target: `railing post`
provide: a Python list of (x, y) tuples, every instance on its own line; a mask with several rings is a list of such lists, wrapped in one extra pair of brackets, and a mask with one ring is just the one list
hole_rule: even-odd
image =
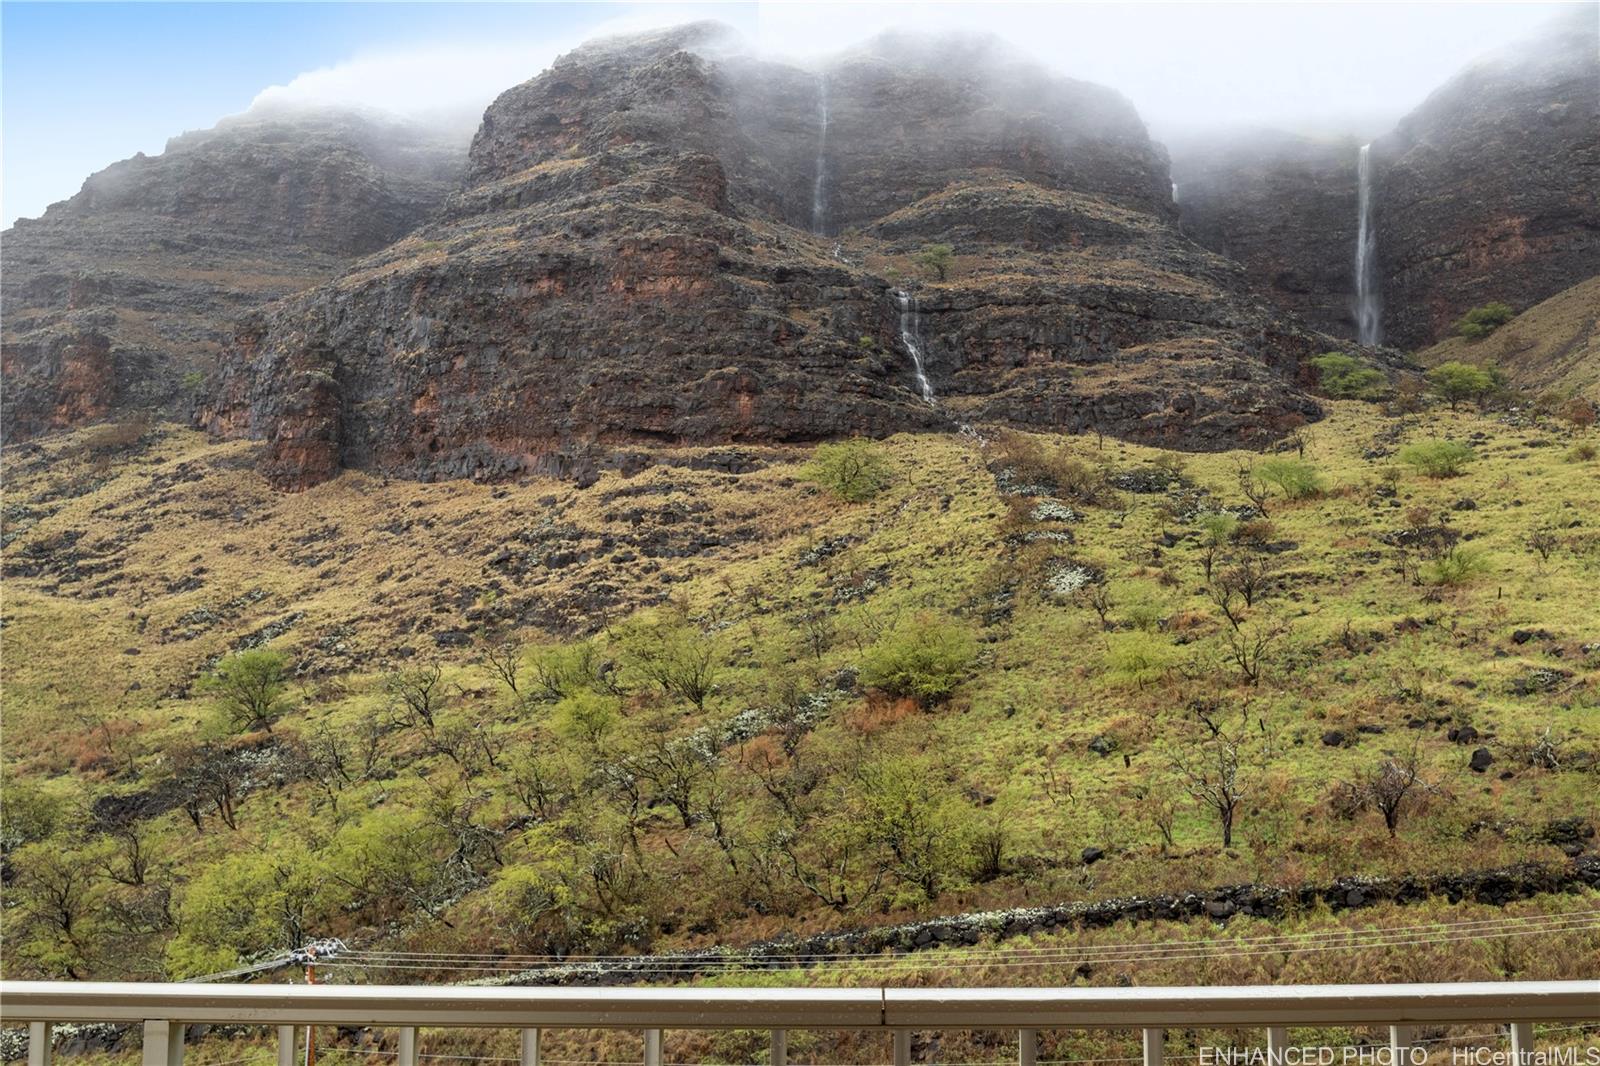
[(1510, 1029), (1511, 1049), (1515, 1066), (1526, 1066), (1534, 1049), (1534, 1032), (1532, 1023), (1512, 1023)]
[(30, 1022), (29, 1027), (28, 1066), (50, 1066), (52, 1055), (53, 1030), (51, 1024), (46, 1022)]
[(1284, 1066), (1285, 1056), (1285, 1050), (1288, 1046), (1287, 1029), (1282, 1027), (1268, 1027), (1267, 1035), (1268, 1066)]
[(540, 1049), (541, 1031), (537, 1028), (525, 1028), (521, 1030), (520, 1066), (540, 1066), (541, 1047)]
[(771, 1030), (770, 1037), (769, 1066), (787, 1066), (787, 1031), (782, 1029)]
[(1038, 1050), (1038, 1031), (1033, 1029), (1021, 1029), (1019, 1033), (1019, 1066), (1037, 1066)]
[(1161, 1028), (1144, 1028), (1142, 1032), (1142, 1046), (1143, 1066), (1162, 1066), (1164, 1054), (1164, 1042), (1165, 1030)]
[(644, 1031), (644, 1066), (662, 1066), (662, 1031), (658, 1029), (649, 1029)]
[(1409, 1051), (1413, 1041), (1414, 1035), (1411, 1026), (1391, 1025), (1389, 1030), (1390, 1034), (1389, 1044), (1391, 1066), (1405, 1066), (1409, 1061)]
[(418, 1060), (417, 1035), (415, 1027), (401, 1027), (399, 1031), (397, 1066), (417, 1066)]
[(278, 1048), (277, 1053), (277, 1066), (295, 1066), (296, 1061), (297, 1027), (290, 1025), (279, 1025), (277, 1029)]
[(910, 1051), (911, 1035), (910, 1030), (895, 1030), (892, 1035), (893, 1057), (893, 1066), (909, 1066), (911, 1059)]
[(184, 1025), (166, 1020), (146, 1020), (143, 1025), (143, 1045), (142, 1060), (143, 1066), (182, 1066), (184, 1050)]

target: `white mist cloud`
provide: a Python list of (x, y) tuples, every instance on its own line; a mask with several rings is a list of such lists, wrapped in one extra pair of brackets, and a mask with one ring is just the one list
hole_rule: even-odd
[(452, 41), (420, 42), (362, 52), (338, 63), (299, 74), (286, 84), (270, 86), (256, 95), (250, 108), (334, 105), (387, 112), (421, 119), (455, 117), (466, 111), (481, 111), (500, 93), (543, 72), (557, 57), (594, 38), (670, 26), (705, 16), (701, 10), (662, 4), (640, 13), (608, 18), (585, 26), (581, 33), (506, 41)]

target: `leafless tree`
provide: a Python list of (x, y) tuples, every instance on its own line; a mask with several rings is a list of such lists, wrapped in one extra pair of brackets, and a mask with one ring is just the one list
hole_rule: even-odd
[(524, 648), (512, 640), (501, 643), (488, 645), (483, 652), (483, 663), (499, 681), (506, 686), (513, 697), (520, 695), (519, 683), (524, 657)]
[(1241, 749), (1239, 741), (1224, 732), (1219, 732), (1195, 745), (1180, 750), (1173, 756), (1173, 763), (1182, 781), (1184, 789), (1195, 802), (1212, 810), (1218, 818), (1224, 847), (1232, 847), (1232, 834), (1238, 809), (1247, 794), (1240, 777)]

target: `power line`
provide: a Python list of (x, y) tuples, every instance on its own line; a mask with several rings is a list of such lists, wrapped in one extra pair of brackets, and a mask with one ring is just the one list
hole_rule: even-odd
[[(784, 953), (774, 948), (771, 954), (738, 954), (709, 949), (702, 953), (690, 951), (667, 955), (562, 955), (425, 952), (398, 950), (351, 950), (339, 956), (346, 959), (390, 960), (399, 963), (445, 959), (492, 963), (547, 963), (555, 965), (594, 963), (636, 964), (649, 962), (696, 964), (725, 962), (741, 965), (770, 961), (800, 962), (831, 961), (874, 957), (855, 953)], [(1244, 946), (1290, 943), (1341, 936), (1389, 936), (1446, 931), (1492, 930), (1531, 924), (1600, 921), (1600, 909), (1554, 914), (1501, 917), (1458, 922), (1361, 929), (1336, 929), (1222, 939), (1216, 942)], [(1209, 942), (1205, 941), (1175, 941), (1167, 943), (1123, 945), (1088, 945), (1078, 948), (963, 948), (964, 958), (1000, 957), (1009, 958), (1024, 952), (1078, 954), (1089, 953), (1100, 954), (1152, 948), (1181, 948)]]
[(766, 957), (698, 960), (634, 957), (629, 965), (563, 964), (533, 966), (477, 961), (453, 963), (444, 958), (429, 960), (340, 959), (328, 964), (348, 969), (477, 972), (491, 974), (512, 974), (528, 970), (557, 970), (610, 969), (639, 974), (669, 974), (710, 973), (770, 967), (774, 963), (790, 963), (789, 969), (818, 961), (848, 963), (865, 970), (892, 971), (927, 967), (947, 969), (1025, 968), (1070, 963), (1131, 964), (1396, 947), (1427, 946), (1467, 941), (1580, 931), (1600, 927), (1600, 923), (1587, 915), (1500, 930), (1447, 931), (1442, 935), (1399, 936), (1393, 933), (1346, 935), (1321, 943), (1279, 943), (1248, 946), (1245, 950), (1229, 950), (1229, 945), (1185, 942), (1165, 945), (1131, 945), (1112, 951), (1061, 949), (994, 959), (968, 960), (965, 955), (949, 960), (895, 956), (832, 956), (820, 961)]

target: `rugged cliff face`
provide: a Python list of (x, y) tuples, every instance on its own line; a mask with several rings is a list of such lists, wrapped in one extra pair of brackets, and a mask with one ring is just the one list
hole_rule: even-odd
[[(1470, 307), (1497, 300), (1522, 310), (1600, 271), (1600, 40), (1592, 10), (1585, 7), (1530, 41), (1509, 48), (1464, 70), (1372, 145), (1373, 197), (1384, 343), (1412, 349), (1436, 341)], [(1240, 261), (1263, 294), (1317, 327), (1348, 337), (1356, 335), (1351, 307), (1357, 222), (1356, 143), (1318, 143), (1280, 133), (1175, 145), (1173, 168), (1184, 230), (1207, 247)]]
[(1383, 286), (1385, 339), (1404, 348), (1422, 345), (1442, 337), (1459, 316), (1472, 307), (1497, 299), (1521, 311), (1600, 271), (1600, 33), (1592, 8), (1580, 8), (1542, 37), (1475, 64), (1434, 93), (1391, 132), (1374, 142), (1378, 251)]
[(1310, 326), (1339, 336), (1354, 337), (1354, 257), (1357, 234), (1357, 145), (1353, 139), (1317, 140), (1268, 129), (1212, 135), (1172, 145), (1174, 193), (1184, 232), (1202, 245), (1239, 262), (1260, 291), (1276, 305), (1297, 314)]
[(186, 411), (194, 380), (212, 369), (222, 340), (241, 311), (330, 278), (354, 257), (381, 248), (417, 225), (455, 185), (462, 165), (465, 139), (343, 112), (255, 112), (171, 140), (162, 155), (124, 160), (90, 177), (77, 195), (3, 234), (3, 372), (6, 390), (4, 434), (14, 439), (136, 407)]
[[(473, 143), (467, 185), (435, 223), (360, 263), (343, 276), (252, 319), (225, 360), (202, 419), (212, 430), (267, 439), (267, 471), (284, 487), (310, 485), (345, 464), (417, 477), (496, 476), (590, 464), (619, 442), (789, 441), (954, 425), (962, 417), (1075, 429), (1096, 425), (1131, 437), (1201, 448), (1261, 442), (1318, 411), (1293, 385), (1299, 358), (1330, 346), (1251, 301), (1238, 268), (1184, 240), (1173, 225), (1164, 159), (1128, 105), (1113, 93), (1032, 70), (987, 42), (885, 39), (813, 72), (736, 55), (720, 28), (702, 25), (585, 46), (493, 103)], [(946, 279), (915, 259), (927, 243), (955, 247)], [(914, 348), (940, 400), (926, 403), (915, 383)]]

